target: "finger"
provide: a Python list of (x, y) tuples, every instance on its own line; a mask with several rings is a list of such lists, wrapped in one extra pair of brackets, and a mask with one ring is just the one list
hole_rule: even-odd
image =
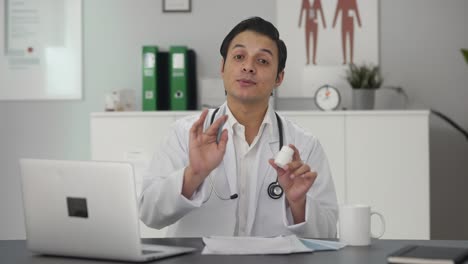
[(220, 127), (222, 127), (226, 121), (228, 117), (227, 115), (223, 115), (223, 116), (219, 118), (207, 129), (205, 133), (210, 136), (217, 135), (218, 132)]
[(293, 161), (287, 164), (288, 168), (288, 171), (293, 172), (300, 168), (304, 163), (300, 160), (298, 161)]
[(305, 174), (306, 173), (311, 171), (310, 166), (306, 164), (304, 164), (295, 170), (290, 173), (294, 176), (292, 177), (294, 177)]
[(218, 150), (219, 150), (223, 153), (225, 153), (228, 140), (228, 133), (227, 129), (224, 129), (222, 132), (218, 145)]
[(293, 157), (293, 161), (301, 160), (300, 155), (298, 150), (293, 144), (289, 144), (289, 148), (290, 146), (294, 151)]
[(189, 133), (189, 137), (191, 141), (195, 140), (197, 138), (198, 134), (198, 127), (197, 125), (198, 119), (192, 126), (190, 129)]
[(282, 168), (278, 166), (274, 163), (274, 159), (269, 159), (269, 162), (272, 167), (278, 172), (276, 173), (283, 174), (284, 174), (285, 170)]
[(301, 175), (301, 178), (303, 178), (307, 181), (306, 182), (310, 184), (310, 186), (312, 186), (316, 179), (318, 175), (316, 172), (309, 171), (311, 172), (304, 173), (306, 174)]
[(203, 133), (203, 125), (207, 115), (208, 111), (208, 109), (204, 109), (206, 110), (203, 110), (199, 118), (193, 124), (190, 130), (190, 135), (191, 137), (195, 137), (200, 134)]
[(209, 111), (210, 110), (206, 109), (204, 111), (203, 109), (201, 116), (200, 114), (200, 118), (196, 121), (200, 122), (197, 125), (197, 131), (198, 135), (202, 134), (203, 132), (205, 121)]
[(292, 181), (290, 178), (290, 173), (287, 171), (284, 172), (286, 173), (278, 174), (278, 181), (280, 184), (285, 190), (289, 188), (286, 187), (291, 185)]
[(280, 168), (281, 167), (279, 167), (274, 163), (274, 159), (269, 159), (268, 161), (273, 168), (277, 170)]

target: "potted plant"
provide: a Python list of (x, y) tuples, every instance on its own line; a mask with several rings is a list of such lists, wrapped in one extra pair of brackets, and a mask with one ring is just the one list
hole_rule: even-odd
[(364, 64), (360, 65), (350, 64), (348, 69), (346, 72), (346, 79), (349, 83), (353, 89), (352, 100), (352, 109), (373, 109), (375, 101), (375, 93), (376, 89), (380, 88), (383, 82), (383, 77), (381, 76), (380, 69), (378, 66)]

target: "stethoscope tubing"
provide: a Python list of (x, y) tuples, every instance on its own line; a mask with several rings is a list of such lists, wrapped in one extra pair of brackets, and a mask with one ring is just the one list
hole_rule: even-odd
[[(281, 198), (284, 192), (278, 181), (278, 176), (277, 176), (275, 181), (269, 184), (267, 188), (267, 192), (270, 198), (274, 199), (278, 199)], [(276, 116), (279, 134), (279, 150), (281, 150), (284, 141), (283, 140), (283, 127), (281, 119), (277, 113), (275, 111), (275, 116)], [(211, 188), (215, 193), (215, 194), (219, 199), (224, 200), (228, 200), (235, 199), (239, 196), (236, 194), (232, 195), (228, 198), (224, 197), (221, 197), (217, 192), (214, 186), (214, 184), (210, 174), (208, 177), (210, 182)], [(213, 112), (210, 119), (210, 126), (213, 124), (215, 117), (218, 112), (220, 108), (218, 106)], [(221, 125), (218, 132), (217, 141), (218, 142), (222, 131), (222, 127)], [(211, 196), (211, 191), (210, 194)]]

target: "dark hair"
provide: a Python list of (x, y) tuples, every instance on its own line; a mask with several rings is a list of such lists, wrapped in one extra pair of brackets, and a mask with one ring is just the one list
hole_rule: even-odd
[(233, 28), (224, 39), (220, 47), (220, 51), (225, 63), (227, 55), (229, 46), (231, 42), (234, 37), (243, 32), (249, 30), (266, 36), (273, 40), (276, 44), (278, 49), (278, 69), (277, 74), (283, 71), (285, 67), (287, 56), (287, 49), (285, 43), (280, 38), (279, 33), (276, 27), (271, 23), (259, 17), (253, 17), (242, 21)]

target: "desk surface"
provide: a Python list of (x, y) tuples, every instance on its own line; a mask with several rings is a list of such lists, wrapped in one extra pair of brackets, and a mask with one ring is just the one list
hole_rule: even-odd
[[(332, 263), (363, 264), (370, 263), (375, 264), (382, 263), (386, 263), (386, 256), (390, 253), (405, 245), (410, 244), (444, 246), (468, 247), (468, 240), (460, 241), (424, 240), (374, 240), (372, 245), (367, 247), (353, 247), (349, 246), (337, 251), (320, 252), (288, 255), (267, 255), (245, 256), (200, 255), (200, 251), (190, 254), (154, 261), (157, 263), (177, 263), (208, 264), (212, 263), (233, 264), (246, 264), (253, 263), (257, 264), (268, 263)], [(56, 257), (51, 257), (35, 255), (26, 249), (24, 240), (6, 240), (0, 242), (0, 263), (31, 264), (47, 264), (57, 263), (69, 264), (86, 263), (90, 264), (117, 263), (119, 262), (101, 261)], [(201, 238), (160, 238), (158, 239), (144, 239), (144, 243), (155, 243), (169, 245), (174, 245), (195, 247), (201, 250), (203, 246)]]

